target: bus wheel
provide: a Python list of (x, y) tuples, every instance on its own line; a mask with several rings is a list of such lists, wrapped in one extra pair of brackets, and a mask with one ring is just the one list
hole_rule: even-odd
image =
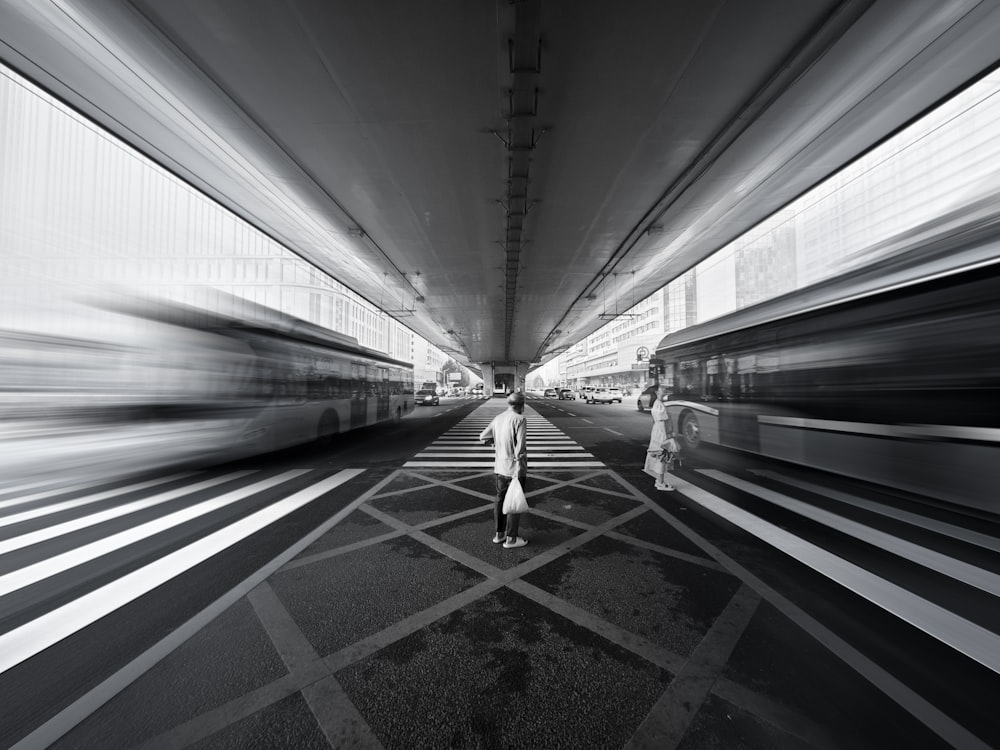
[(640, 398), (637, 401), (637, 407), (638, 411), (643, 412), (645, 411), (644, 407)]
[(339, 433), (339, 418), (336, 412), (332, 411), (326, 411), (323, 415), (320, 421), (318, 430), (317, 441), (323, 445), (329, 445), (332, 441), (334, 436)]
[(683, 447), (688, 450), (693, 451), (697, 449), (701, 442), (700, 433), (700, 427), (696, 415), (690, 411), (686, 411), (680, 416), (679, 429), (680, 436), (683, 442)]

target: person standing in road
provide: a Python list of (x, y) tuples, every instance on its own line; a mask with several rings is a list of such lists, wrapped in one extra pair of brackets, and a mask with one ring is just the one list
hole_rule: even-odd
[(524, 393), (514, 392), (507, 396), (508, 410), (496, 416), (480, 435), (479, 439), (488, 445), (493, 444), (495, 448), (495, 470), (496, 503), (494, 508), (495, 534), (492, 540), (495, 544), (503, 543), (505, 550), (527, 545), (527, 540), (518, 536), (520, 514), (503, 514), (503, 503), (508, 488), (515, 476), (526, 491), (527, 459), (526, 436), (526, 419), (523, 414), (525, 401)]
[(653, 423), (643, 471), (653, 477), (655, 481), (655, 489), (663, 491), (671, 491), (675, 488), (665, 480), (666, 472), (666, 464), (670, 457), (666, 442), (674, 437), (674, 432), (671, 419), (663, 402), (666, 398), (669, 389), (664, 385), (659, 385), (656, 392), (656, 396), (651, 406), (651, 411)]

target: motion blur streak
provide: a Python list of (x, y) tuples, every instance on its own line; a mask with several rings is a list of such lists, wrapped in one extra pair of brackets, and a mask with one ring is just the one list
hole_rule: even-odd
[[(174, 464), (205, 465), (316, 440), (380, 421), (400, 418), (413, 409), (412, 365), (359, 345), (355, 339), (220, 292), (213, 296), (213, 311), (166, 301), (128, 299), (118, 292), (112, 302), (78, 303), (78, 307), (100, 322), (92, 327), (105, 333), (101, 339), (8, 330), (0, 332), (0, 416), (0, 473), (8, 482), (36, 481), (40, 475), (75, 481), (137, 473)], [(75, 308), (69, 302), (63, 316)]]

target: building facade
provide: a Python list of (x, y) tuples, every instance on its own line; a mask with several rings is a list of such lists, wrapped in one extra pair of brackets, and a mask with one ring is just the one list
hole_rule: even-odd
[[(105, 132), (11, 70), (0, 66), (0, 165), (0, 254), (4, 272), (0, 280), (0, 328), (44, 334), (97, 338), (124, 335), (122, 327), (131, 324), (122, 317), (101, 313), (91, 301), (165, 299), (215, 310), (222, 295), (237, 298), (227, 309), (239, 315), (239, 300), (249, 301), (351, 336), (361, 344), (403, 361), (411, 361), (417, 337), (411, 330), (231, 212)], [(252, 305), (246, 305), (246, 316), (253, 316)]]

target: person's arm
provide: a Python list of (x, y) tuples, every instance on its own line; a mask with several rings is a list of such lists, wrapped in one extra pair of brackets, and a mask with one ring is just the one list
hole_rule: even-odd
[(527, 467), (526, 428), (526, 419), (520, 419), (515, 427), (514, 444), (514, 455), (517, 460), (519, 470), (518, 473), (527, 473)]
[(479, 437), (480, 441), (488, 445), (494, 443), (493, 422), (492, 420), (491, 422), (481, 433)]

